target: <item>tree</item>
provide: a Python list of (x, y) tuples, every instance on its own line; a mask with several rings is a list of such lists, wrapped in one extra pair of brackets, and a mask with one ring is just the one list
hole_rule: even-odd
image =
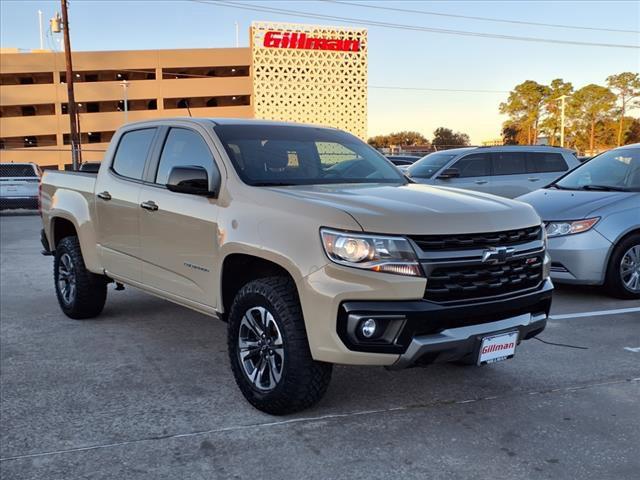
[[(588, 141), (589, 149), (592, 153), (596, 145), (596, 126), (601, 125), (612, 116), (616, 101), (616, 97), (608, 88), (594, 84), (589, 84), (574, 93), (569, 103), (570, 115), (574, 120), (575, 126), (577, 131), (584, 130), (589, 132)], [(577, 138), (582, 139), (582, 135)]]
[(630, 118), (629, 126), (626, 131), (625, 138), (625, 144), (640, 143), (640, 119), (634, 118)]
[(375, 148), (384, 148), (392, 145), (397, 146), (430, 145), (428, 141), (421, 133), (414, 131), (400, 131), (402, 132), (397, 132), (386, 135), (380, 135), (369, 138), (368, 143)]
[(546, 133), (549, 138), (549, 145), (554, 146), (561, 130), (561, 101), (560, 97), (564, 95), (570, 95), (573, 91), (573, 85), (569, 82), (565, 82), (561, 79), (553, 79), (549, 87), (548, 95), (545, 101), (544, 109), (546, 114), (541, 123), (541, 129)]
[(434, 137), (432, 141), (432, 145), (438, 147), (465, 146), (469, 145), (470, 139), (468, 135), (464, 133), (460, 132), (454, 132), (450, 129), (442, 127), (438, 127), (434, 132)]
[(506, 145), (519, 145), (519, 139), (521, 132), (516, 124), (508, 121), (503, 124), (502, 134), (503, 144)]
[(550, 93), (550, 87), (543, 85), (531, 80), (528, 80), (516, 86), (510, 93), (507, 101), (500, 104), (500, 113), (508, 115), (510, 123), (516, 125), (518, 129), (526, 133), (527, 144), (536, 144), (539, 132), (539, 124), (542, 114), (544, 105)]
[(640, 74), (631, 72), (624, 72), (616, 75), (612, 75), (607, 78), (607, 83), (609, 87), (617, 96), (620, 107), (620, 112), (617, 136), (617, 146), (622, 145), (623, 131), (623, 126), (625, 115), (628, 109), (640, 106), (640, 101), (634, 99), (640, 97)]

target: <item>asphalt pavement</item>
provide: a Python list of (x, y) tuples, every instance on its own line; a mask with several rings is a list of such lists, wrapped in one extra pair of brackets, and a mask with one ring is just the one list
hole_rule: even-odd
[(53, 291), (52, 258), (39, 255), (39, 216), (0, 216), (0, 476), (2, 480), (23, 479), (342, 479), (400, 478), (405, 479), (640, 479), (640, 301), (615, 300), (596, 288), (557, 287), (550, 323), (539, 339), (521, 343), (514, 359), (482, 368), (440, 365), (391, 372), (378, 367), (336, 367), (327, 395), (313, 409), (287, 417), (272, 417), (250, 407), (234, 384), (226, 353), (226, 324), (130, 288), (116, 293), (111, 285), (105, 310), (97, 320), (74, 321), (61, 314)]

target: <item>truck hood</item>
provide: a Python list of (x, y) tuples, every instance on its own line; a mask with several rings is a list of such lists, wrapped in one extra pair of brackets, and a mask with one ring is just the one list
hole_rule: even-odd
[(379, 184), (342, 184), (338, 185), (324, 185), (273, 187), (279, 194), (291, 197), (291, 201), (300, 203), (311, 202), (339, 209), (351, 215), (365, 231), (377, 233), (400, 234), (445, 234), (476, 233), (508, 230), (532, 226), (540, 223), (539, 217), (530, 206), (520, 202), (487, 194), (459, 189), (413, 184), (403, 186)]
[(533, 206), (543, 220), (547, 221), (562, 220), (577, 220), (585, 218), (596, 211), (624, 198), (628, 197), (629, 193), (621, 192), (585, 191), (546, 189), (540, 189), (517, 198)]

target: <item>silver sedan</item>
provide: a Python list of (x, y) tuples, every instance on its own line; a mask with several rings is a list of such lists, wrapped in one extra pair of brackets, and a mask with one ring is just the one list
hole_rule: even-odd
[(545, 222), (551, 259), (551, 277), (557, 282), (580, 284), (605, 285), (613, 295), (623, 298), (640, 298), (640, 144), (634, 144), (608, 151), (596, 157), (567, 174), (547, 187), (519, 197), (519, 199), (532, 205)]

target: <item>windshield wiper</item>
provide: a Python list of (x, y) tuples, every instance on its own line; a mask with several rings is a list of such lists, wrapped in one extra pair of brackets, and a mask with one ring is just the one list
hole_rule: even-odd
[(295, 185), (289, 182), (279, 182), (273, 181), (269, 182), (265, 181), (266, 182), (259, 182), (253, 183), (250, 185), (255, 186), (267, 187), (274, 186), (290, 186)]
[(606, 185), (591, 184), (589, 185), (584, 185), (580, 188), (584, 190), (607, 191), (616, 191), (627, 192), (631, 190), (627, 189), (629, 188)]
[(544, 188), (555, 188), (561, 190), (574, 190), (576, 189), (560, 186), (560, 185), (556, 183), (553, 183)]

